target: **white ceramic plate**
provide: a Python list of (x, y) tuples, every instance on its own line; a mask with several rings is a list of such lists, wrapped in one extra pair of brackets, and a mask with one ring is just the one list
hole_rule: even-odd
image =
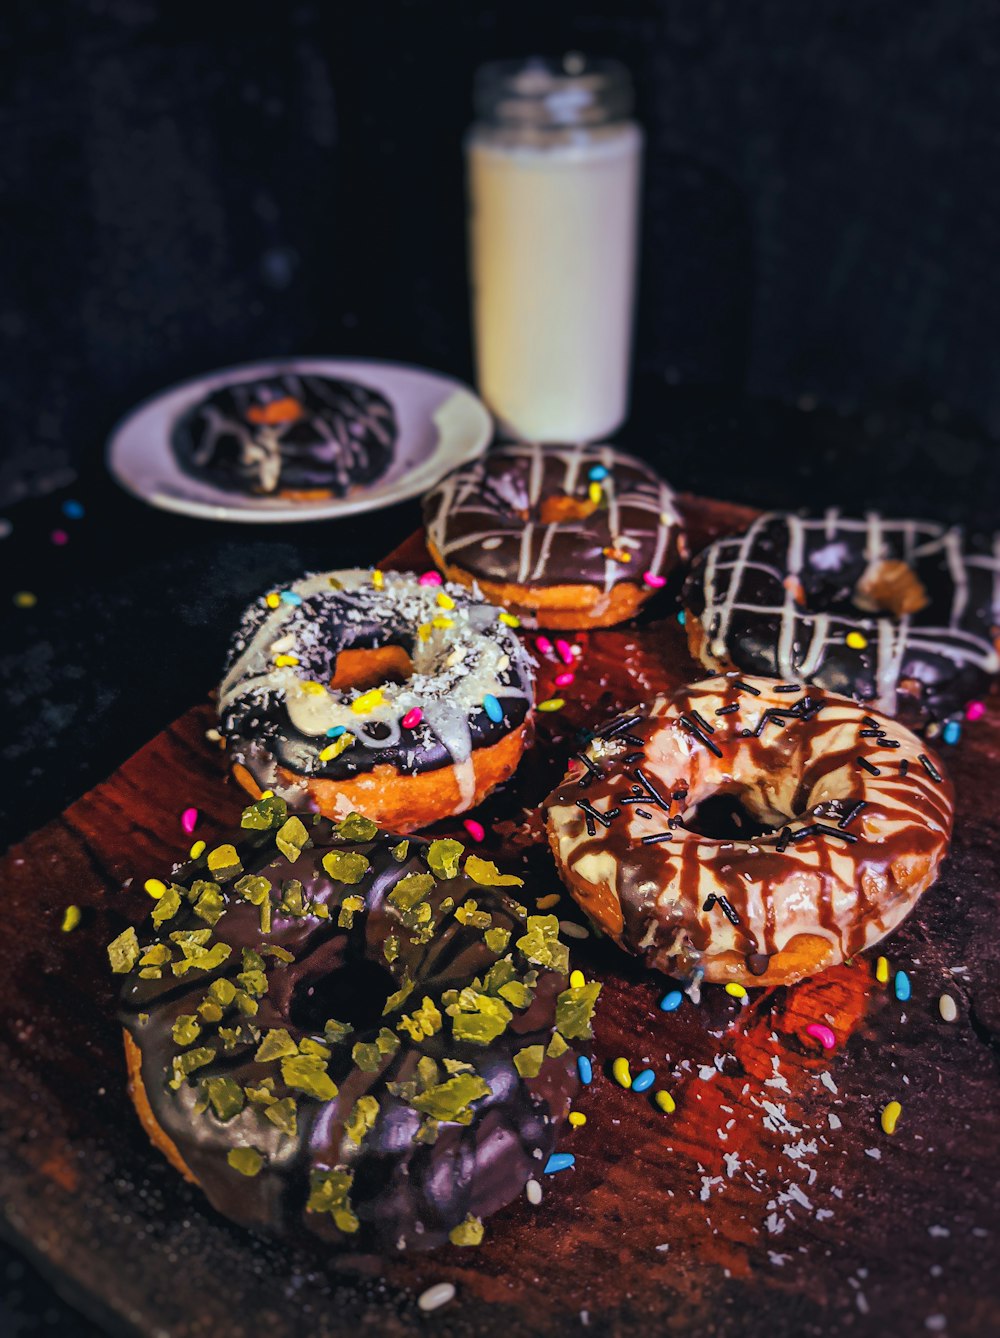
[[(325, 519), (386, 507), (428, 491), (447, 471), (480, 455), (494, 432), (491, 417), (482, 402), (463, 384), (444, 375), (409, 366), (378, 361), (331, 358), (288, 358), (244, 364), (188, 380), (139, 405), (114, 428), (107, 445), (107, 463), (112, 476), (129, 492), (158, 508), (214, 520), (271, 523)], [(170, 439), (176, 419), (200, 399), (223, 385), (291, 371), (353, 380), (381, 392), (395, 408), (399, 431), (392, 464), (382, 477), (342, 498), (300, 502), (228, 492), (185, 473), (175, 458)]]

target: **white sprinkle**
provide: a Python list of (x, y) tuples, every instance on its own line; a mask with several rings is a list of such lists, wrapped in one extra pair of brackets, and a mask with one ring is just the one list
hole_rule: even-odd
[(940, 1332), (945, 1330), (947, 1326), (947, 1319), (945, 1315), (941, 1314), (934, 1314), (925, 1318), (925, 1327), (932, 1332)]
[(425, 1290), (418, 1299), (417, 1304), (420, 1310), (426, 1313), (431, 1312), (447, 1304), (455, 1298), (456, 1290), (454, 1284), (442, 1282), (434, 1285)]
[(560, 931), (570, 938), (579, 940), (583, 940), (589, 938), (589, 932), (586, 928), (573, 922), (565, 921), (560, 921), (559, 924)]
[(939, 997), (938, 1004), (939, 1012), (942, 1019), (948, 1023), (952, 1023), (956, 1021), (958, 1013), (956, 1002), (953, 997), (947, 994), (943, 994)]
[(928, 1235), (934, 1238), (949, 1238), (951, 1233), (949, 1229), (940, 1225), (932, 1225), (928, 1227)]
[(13, 529), (12, 523), (5, 518), (0, 518), (0, 538), (5, 538), (9, 536)]
[(842, 1122), (839, 1116), (832, 1112), (828, 1112), (828, 1120), (829, 1126), (832, 1130), (836, 1130), (842, 1128)]
[(881, 1150), (876, 1147), (865, 1149), (865, 1155), (875, 1160), (881, 1160)]
[(525, 1190), (528, 1201), (534, 1206), (538, 1206), (542, 1202), (543, 1196), (541, 1185), (534, 1179), (532, 1178), (527, 1181)]
[(829, 1071), (825, 1071), (819, 1075), (819, 1081), (833, 1093), (838, 1094), (838, 1089)]
[(657, 1252), (664, 1253), (669, 1251), (670, 1247), (669, 1243), (662, 1243), (655, 1246), (655, 1249)]

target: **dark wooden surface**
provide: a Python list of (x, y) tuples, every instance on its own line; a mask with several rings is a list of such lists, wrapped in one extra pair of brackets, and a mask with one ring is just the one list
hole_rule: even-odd
[[(862, 959), (787, 991), (758, 993), (746, 1008), (714, 987), (670, 1016), (656, 1008), (665, 985), (592, 938), (573, 950), (577, 963), (606, 982), (596, 1020), (596, 1079), (578, 1101), (589, 1123), (562, 1138), (577, 1167), (545, 1181), (541, 1207), (519, 1202), (490, 1220), (482, 1248), (392, 1259), (328, 1255), (310, 1241), (266, 1242), (231, 1226), (175, 1175), (146, 1141), (128, 1102), (104, 944), (149, 908), (140, 884), (186, 850), (179, 813), (190, 804), (202, 813), (197, 835), (211, 837), (237, 817), (242, 801), (205, 731), (213, 717), (208, 703), (190, 710), (55, 821), (12, 850), (0, 867), (5, 918), (0, 947), (0, 1229), (22, 1242), (83, 1309), (114, 1331), (188, 1335), (405, 1333), (432, 1326), (441, 1333), (684, 1332), (754, 1335), (901, 1332), (980, 1335), (1000, 1331), (1000, 1289), (996, 1277), (1000, 1167), (1000, 952), (995, 931), (998, 868), (994, 786), (1000, 743), (996, 704), (949, 756), (960, 805), (953, 850), (942, 879), (884, 950), (913, 977), (913, 998), (905, 1006), (873, 981), (871, 962)], [(557, 777), (578, 729), (649, 692), (692, 675), (668, 593), (657, 598), (641, 626), (580, 636), (584, 664), (564, 712), (540, 718), (538, 739), (509, 789), (483, 807), (488, 846), (511, 867), (523, 856), (533, 897), (559, 889), (532, 810)], [(672, 1117), (611, 1083), (606, 1066), (618, 1053), (653, 1067), (678, 1100)], [(415, 1296), (437, 1280), (456, 1283), (456, 1300), (426, 1321), (416, 1311)], [(693, 511), (703, 533), (738, 522), (736, 509), (714, 506)], [(817, 1019), (833, 1026), (838, 1047), (828, 1056), (804, 1032)], [(892, 1097), (904, 1104), (896, 1137), (881, 1133), (878, 1113)], [(936, 999), (947, 988), (960, 1007), (954, 1026), (939, 1020)], [(84, 909), (80, 928), (64, 936), (58, 926), (69, 902)], [(424, 563), (418, 540), (393, 555), (400, 565)], [(556, 665), (545, 663), (539, 694), (550, 695)]]

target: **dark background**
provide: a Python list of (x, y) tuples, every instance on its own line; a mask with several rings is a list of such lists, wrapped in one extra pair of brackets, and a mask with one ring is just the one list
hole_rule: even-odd
[[(277, 528), (218, 526), (155, 513), (119, 493), (102, 472), (106, 431), (133, 402), (177, 379), (222, 364), (279, 353), (340, 353), (406, 359), (470, 378), (461, 151), (473, 68), (484, 59), (574, 48), (621, 57), (632, 69), (648, 141), (634, 411), (622, 442), (657, 461), (676, 486), (758, 504), (914, 511), (991, 525), (1000, 493), (1000, 6), (976, 0), (652, 0), (620, 4), (190, 3), (185, 0), (85, 0), (7, 6), (0, 17), (0, 190), (5, 229), (0, 259), (0, 513), (14, 528), (0, 543), (0, 752), (4, 765), (1, 846), (46, 820), (213, 685), (234, 619), (250, 596), (306, 568), (371, 562), (416, 524), (416, 505), (352, 521)], [(75, 1331), (79, 1326), (14, 1254), (0, 1260), (0, 1330), (6, 1335)], [(59, 508), (70, 497), (86, 505), (84, 519), (67, 521)], [(14, 608), (16, 590), (37, 594), (34, 609)]]

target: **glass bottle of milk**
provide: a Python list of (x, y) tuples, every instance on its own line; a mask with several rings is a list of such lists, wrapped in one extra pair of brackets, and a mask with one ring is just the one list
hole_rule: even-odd
[(632, 90), (628, 72), (616, 62), (569, 55), (559, 65), (539, 59), (489, 64), (477, 71), (474, 92), (477, 120), (466, 136), (474, 329), (479, 390), (508, 436), (539, 441), (582, 441), (600, 439), (616, 430), (626, 418), (633, 321), (642, 131), (631, 118)]

